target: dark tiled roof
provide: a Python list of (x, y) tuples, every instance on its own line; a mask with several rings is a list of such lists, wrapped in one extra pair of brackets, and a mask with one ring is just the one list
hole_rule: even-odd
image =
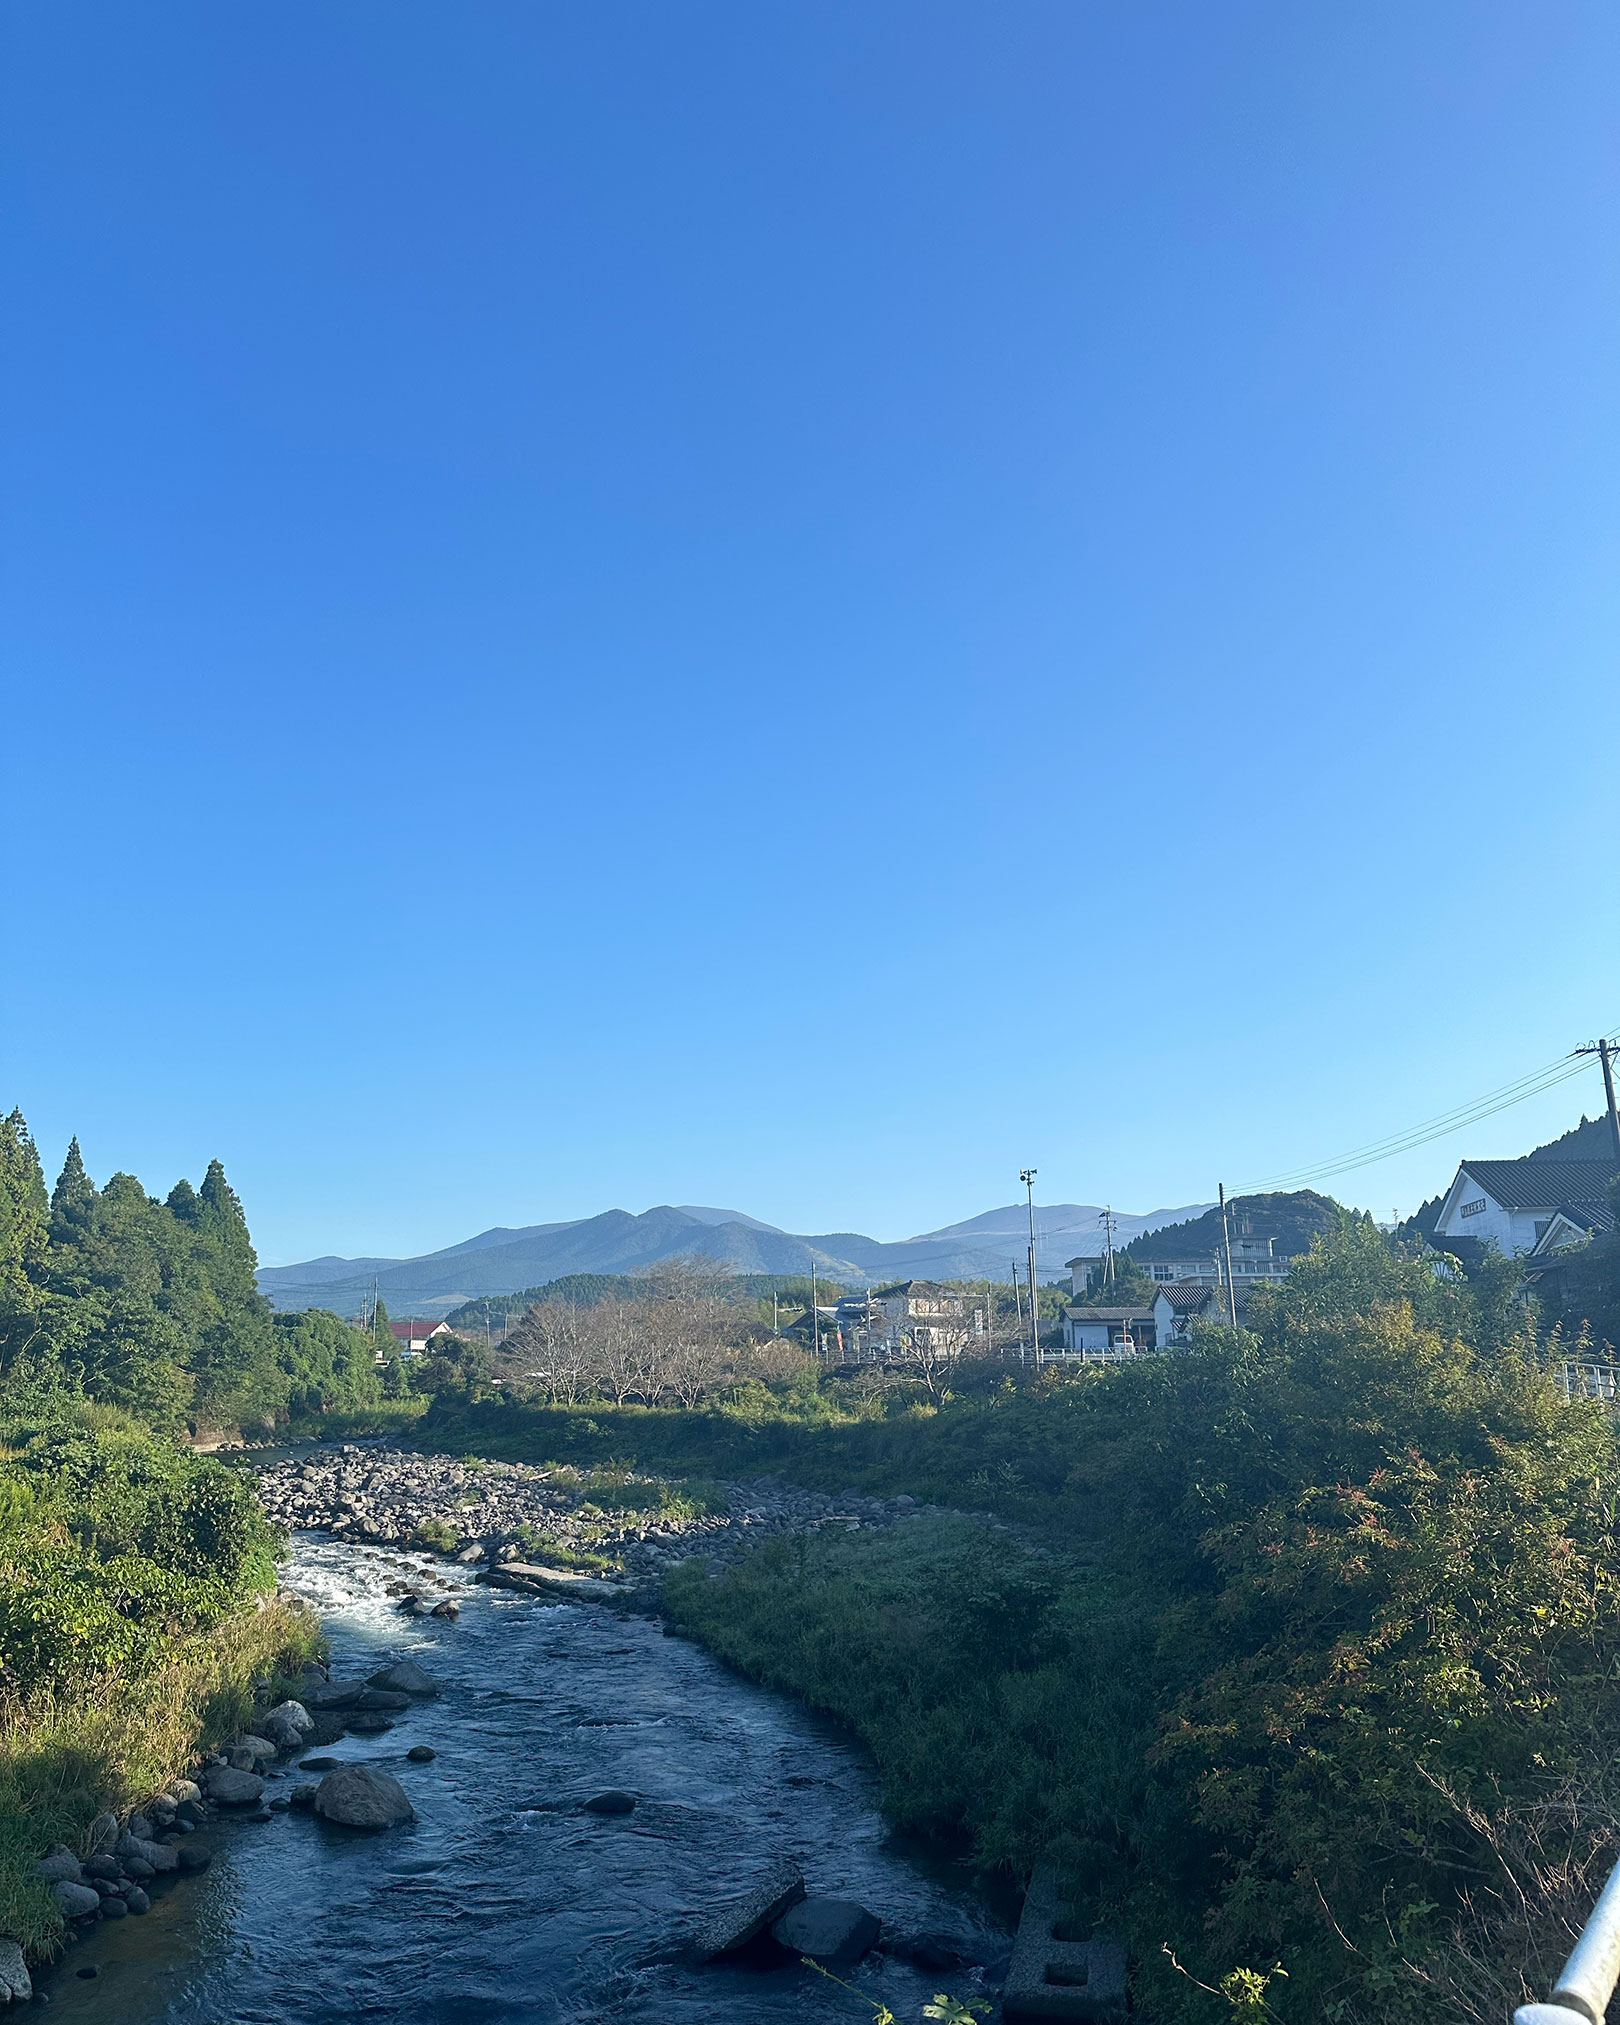
[(1152, 1309), (1117, 1306), (1107, 1307), (1095, 1307), (1070, 1305), (1065, 1308), (1065, 1316), (1072, 1321), (1106, 1323), (1138, 1322), (1149, 1323), (1153, 1320)]
[(1221, 1291), (1214, 1282), (1186, 1280), (1161, 1284), (1157, 1296), (1165, 1300), (1174, 1312), (1192, 1311), (1205, 1303), (1220, 1298)]
[(1558, 1212), (1580, 1228), (1605, 1233), (1614, 1230), (1616, 1221), (1614, 1210), (1606, 1198), (1568, 1198), (1558, 1204)]
[(1463, 1160), (1460, 1167), (1479, 1187), (1505, 1209), (1552, 1209), (1566, 1199), (1604, 1198), (1608, 1181), (1620, 1168), (1610, 1161), (1568, 1161), (1534, 1160), (1527, 1157), (1516, 1160)]

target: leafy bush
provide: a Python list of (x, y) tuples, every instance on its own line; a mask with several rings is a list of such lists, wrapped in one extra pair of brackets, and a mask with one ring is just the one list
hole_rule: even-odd
[(411, 1537), (411, 1545), (445, 1553), (455, 1552), (460, 1544), (460, 1535), (448, 1522), (433, 1518), (428, 1518), (419, 1523)]
[[(1055, 1560), (960, 1520), (922, 1518), (884, 1535), (775, 1542), (722, 1580), (676, 1570), (666, 1588), (677, 1617), (734, 1663), (831, 1711), (873, 1746), (891, 1813), (911, 1827), (971, 1834), (981, 1862), (1021, 1870), (1048, 1852), (1065, 1864), (1090, 1911), (1132, 1938), (1146, 2007), (1165, 2021), (1211, 2016), (1209, 1995), (1239, 1972), (1269, 1977), (1264, 1999), (1277, 2017), (1383, 2021), (1430, 2014), (1495, 2020), (1530, 1993), (1504, 1972), (1558, 1961), (1569, 1937), (1552, 1879), (1588, 1874), (1609, 1811), (1566, 1804), (1609, 1791), (1607, 1739), (1620, 1727), (1620, 1602), (1615, 1439), (1602, 1409), (1562, 1397), (1495, 1274), (1455, 1284), (1350, 1226), (1255, 1304), (1256, 1334), (1206, 1333), (1193, 1352), (862, 1430), (901, 1481), (936, 1483), (975, 1436), (988, 1499), (1046, 1520), (1073, 1552)], [(1461, 1937), (1506, 1975), (1460, 1988)], [(1541, 1863), (1503, 1869), (1514, 1841), (1538, 1844)], [(1511, 1954), (1492, 1940), (1514, 1903)]]

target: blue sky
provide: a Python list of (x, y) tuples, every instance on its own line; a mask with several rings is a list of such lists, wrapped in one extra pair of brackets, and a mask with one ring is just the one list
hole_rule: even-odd
[[(98, 1178), (125, 1166), (157, 1190), (221, 1154), (267, 1258), (428, 1248), (483, 1228), (677, 1200), (729, 1204), (790, 1228), (904, 1235), (1011, 1199), (1029, 1162), (1044, 1196), (1148, 1210), (1319, 1161), (1506, 1082), (1620, 1020), (1614, 889), (1617, 564), (1616, 14), (1595, 4), (837, 4), (152, 5), (8, 6), (0, 75), (7, 422), (2, 444), (8, 975), (0, 1003), (0, 1099), (24, 1106), (53, 1168), (74, 1129)], [(1597, 1076), (1345, 1182), (1338, 1192), (1383, 1214), (1435, 1190), (1460, 1154), (1511, 1154), (1599, 1103)]]

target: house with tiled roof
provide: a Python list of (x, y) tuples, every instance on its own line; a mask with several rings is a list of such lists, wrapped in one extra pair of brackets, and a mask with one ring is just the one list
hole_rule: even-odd
[(1565, 1160), (1528, 1156), (1514, 1160), (1463, 1160), (1434, 1222), (1434, 1244), (1442, 1250), (1493, 1246), (1505, 1256), (1529, 1258), (1541, 1247), (1581, 1241), (1594, 1230), (1613, 1228), (1608, 1184), (1620, 1171), (1620, 1162), (1610, 1159)]

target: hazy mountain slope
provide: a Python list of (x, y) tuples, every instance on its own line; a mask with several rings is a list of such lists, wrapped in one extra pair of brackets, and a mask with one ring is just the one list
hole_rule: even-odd
[[(898, 1242), (882, 1242), (851, 1231), (798, 1236), (733, 1212), (662, 1205), (639, 1215), (616, 1209), (582, 1220), (492, 1231), (416, 1259), (323, 1259), (260, 1271), (259, 1284), (277, 1308), (330, 1307), (344, 1314), (356, 1313), (375, 1288), (394, 1315), (440, 1315), (469, 1299), (521, 1291), (574, 1273), (629, 1273), (685, 1253), (722, 1260), (739, 1273), (794, 1277), (815, 1270), (830, 1280), (858, 1284), (910, 1278), (1007, 1278), (1027, 1247), (1026, 1211), (1016, 1204), (943, 1232)], [(1057, 1277), (1082, 1238), (1095, 1235), (1095, 1211), (1084, 1205), (1037, 1209), (1038, 1269), (1043, 1277)], [(1117, 1219), (1120, 1243), (1136, 1232), (1186, 1213), (1167, 1209), (1149, 1217), (1122, 1215)]]
[[(919, 1235), (914, 1244), (940, 1240), (960, 1240), (984, 1244), (1010, 1238), (1028, 1247), (1028, 1211), (1026, 1203), (1015, 1202), (968, 1220)], [(1093, 1239), (1100, 1245), (1103, 1205), (1035, 1204), (1037, 1243), (1043, 1260), (1047, 1245), (1071, 1237), (1085, 1250)], [(1150, 1229), (1202, 1215), (1211, 1205), (1200, 1203), (1139, 1214), (1115, 1212), (1116, 1244), (1122, 1244)]]

